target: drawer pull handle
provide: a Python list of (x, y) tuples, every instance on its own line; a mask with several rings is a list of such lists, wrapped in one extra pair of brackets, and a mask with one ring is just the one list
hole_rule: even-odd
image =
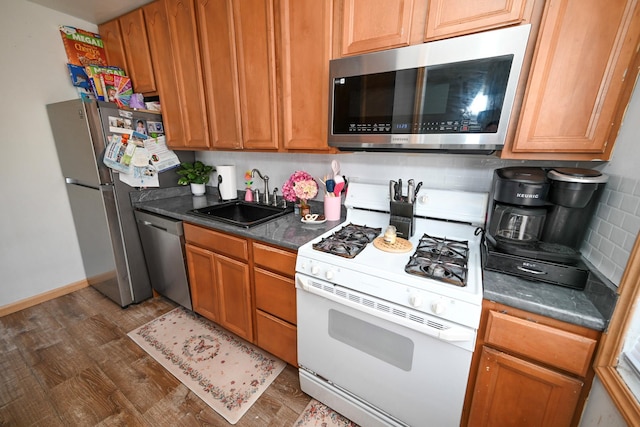
[(529, 269), (521, 266), (517, 266), (517, 270), (518, 269), (524, 272), (539, 275), (544, 275), (548, 273), (544, 271), (542, 271)]

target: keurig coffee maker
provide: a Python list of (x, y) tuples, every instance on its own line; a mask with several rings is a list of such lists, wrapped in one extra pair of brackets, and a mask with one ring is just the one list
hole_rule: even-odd
[(582, 289), (587, 281), (588, 269), (582, 261), (579, 249), (608, 177), (596, 170), (569, 168), (506, 167), (494, 171), (486, 239), (488, 252), (485, 265), (486, 269), (575, 288)]

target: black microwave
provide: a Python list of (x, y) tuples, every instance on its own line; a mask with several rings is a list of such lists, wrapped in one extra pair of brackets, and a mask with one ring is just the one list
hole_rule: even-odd
[(329, 145), (347, 151), (431, 151), (489, 153), (502, 149), (510, 122), (531, 26), (523, 25), (379, 52), (330, 60)]

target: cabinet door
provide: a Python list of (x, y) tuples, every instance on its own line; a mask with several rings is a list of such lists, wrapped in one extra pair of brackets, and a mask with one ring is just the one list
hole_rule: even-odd
[(332, 1), (302, 0), (279, 0), (280, 40), (280, 83), (282, 87), (282, 114), (284, 147), (291, 150), (328, 150), (327, 140), (328, 126), (328, 70), (331, 51), (331, 27)]
[(203, 67), (206, 83), (206, 92), (212, 147), (242, 149), (241, 117), (238, 93), (238, 79), (235, 34), (236, 29), (234, 24), (232, 0), (196, 0), (199, 25), (199, 35), (202, 52)]
[(274, 6), (273, 1), (256, 0), (234, 0), (234, 8), (236, 47), (238, 66), (238, 77), (241, 114), (243, 148), (248, 149), (277, 149), (279, 144), (278, 137), (277, 114), (276, 71), (274, 12)]
[(341, 35), (341, 56), (349, 55), (404, 46), (408, 46), (410, 42), (410, 26), (414, 9), (414, 0), (344, 0), (342, 4)]
[(274, 149), (278, 147), (276, 110), (275, 43), (273, 2), (258, 0), (197, 0), (197, 10), (208, 106), (212, 145), (215, 148), (242, 149)]
[(468, 426), (502, 426), (525, 427), (530, 426), (561, 427), (570, 426), (583, 385), (582, 381), (528, 362), (487, 347), (483, 347)]
[(477, 32), (504, 26), (525, 23), (531, 19), (533, 0), (515, 0), (511, 1), (497, 0), (430, 0), (429, 4), (425, 40), (432, 40)]
[(193, 309), (197, 313), (215, 322), (219, 322), (219, 297), (216, 282), (215, 261), (215, 257), (214, 253), (209, 251), (187, 243), (185, 249), (187, 259), (189, 278)]
[(185, 136), (179, 97), (175, 75), (173, 54), (170, 48), (171, 40), (164, 2), (159, 0), (146, 5), (143, 9), (146, 25), (156, 82), (162, 108), (164, 130), (167, 145), (173, 148), (184, 148)]
[(249, 272), (249, 268), (247, 264), (221, 255), (215, 255), (215, 268), (219, 297), (220, 309), (219, 324), (238, 335), (250, 341), (253, 341), (253, 322), (251, 308), (251, 293)]
[(116, 66), (128, 72), (128, 68), (123, 41), (122, 34), (120, 28), (120, 24), (118, 19), (114, 19), (98, 26), (99, 33), (103, 41), (108, 64), (112, 66)]
[(127, 72), (132, 81), (134, 91), (138, 93), (156, 93), (156, 87), (147, 34), (144, 17), (142, 8), (124, 15), (119, 18), (120, 25), (127, 62), (128, 67)]
[(181, 117), (168, 117), (164, 119), (170, 121), (181, 120), (184, 128), (184, 136), (183, 141), (175, 141), (178, 145), (171, 148), (179, 148), (208, 149), (210, 145), (206, 103), (204, 93), (204, 84), (201, 66), (201, 60), (196, 22), (195, 7), (192, 0), (159, 0), (165, 3), (170, 37), (170, 46), (173, 56), (173, 63)]
[(625, 90), (625, 77), (632, 85), (638, 72), (629, 70), (640, 35), (640, 16), (638, 3), (634, 0), (615, 0), (604, 2), (596, 0), (551, 0), (546, 3), (515, 139), (512, 145), (503, 151), (502, 158), (518, 158), (568, 160), (609, 159), (620, 122), (613, 121), (617, 109), (625, 106), (630, 95)]

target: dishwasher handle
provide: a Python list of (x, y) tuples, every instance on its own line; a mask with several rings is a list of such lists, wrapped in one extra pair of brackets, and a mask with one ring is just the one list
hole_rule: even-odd
[(180, 236), (184, 235), (183, 225), (181, 220), (167, 217), (142, 211), (136, 210), (134, 214), (139, 225), (147, 227), (151, 227), (173, 235)]

